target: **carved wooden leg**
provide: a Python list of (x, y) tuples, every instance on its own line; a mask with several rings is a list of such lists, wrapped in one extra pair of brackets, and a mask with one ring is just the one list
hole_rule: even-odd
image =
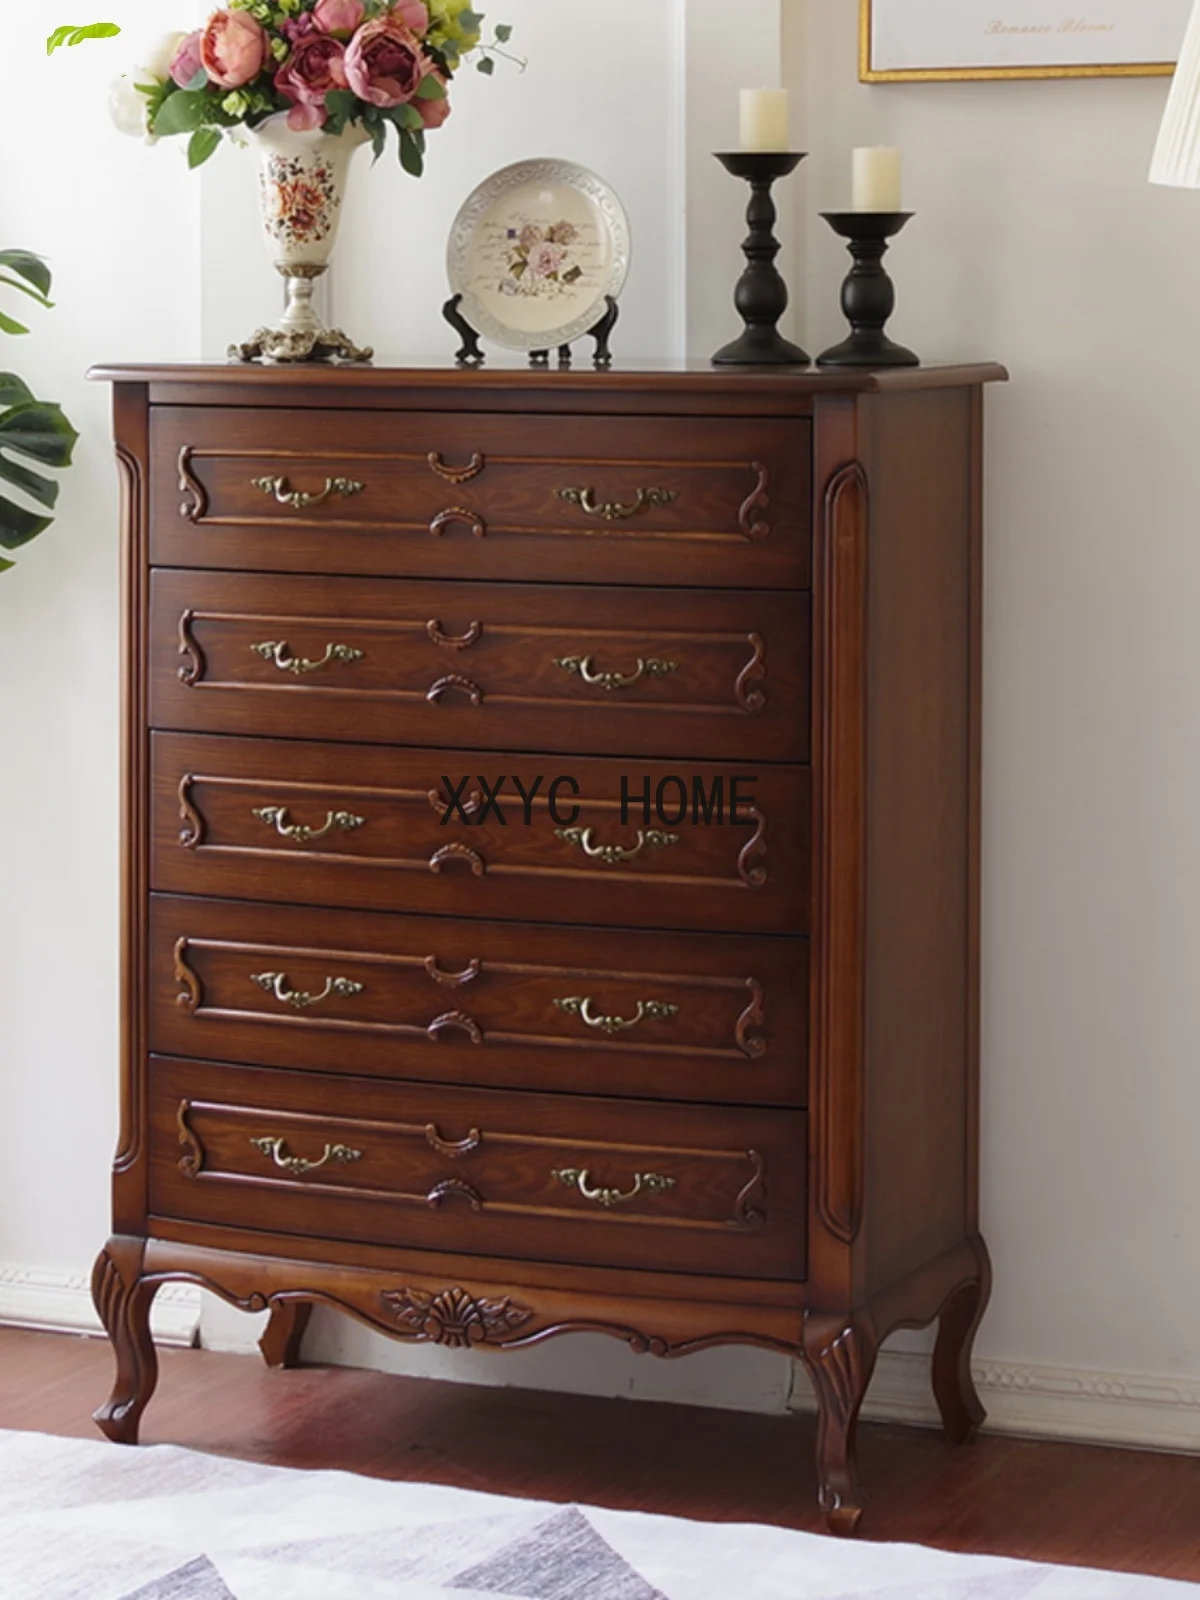
[(954, 1444), (966, 1443), (973, 1438), (986, 1416), (975, 1387), (970, 1364), (975, 1335), (987, 1305), (991, 1290), (991, 1263), (982, 1238), (976, 1237), (973, 1244), (980, 1275), (958, 1286), (942, 1307), (932, 1364), (933, 1389), (947, 1439)]
[(818, 1410), (817, 1465), (820, 1504), (830, 1533), (846, 1535), (855, 1533), (865, 1502), (857, 1471), (856, 1444), (856, 1422), (876, 1361), (879, 1344), (869, 1323), (862, 1316), (809, 1313), (805, 1315), (803, 1360), (816, 1392)]
[(269, 1322), (259, 1342), (259, 1347), (269, 1368), (294, 1368), (300, 1364), (300, 1345), (312, 1313), (312, 1302), (284, 1300), (272, 1306)]
[(93, 1414), (101, 1430), (116, 1443), (136, 1444), (141, 1416), (154, 1391), (158, 1373), (157, 1358), (149, 1327), (150, 1309), (159, 1284), (141, 1278), (144, 1241), (139, 1239), (113, 1238), (97, 1259), (92, 1278), (93, 1301), (114, 1347), (117, 1371), (111, 1398)]

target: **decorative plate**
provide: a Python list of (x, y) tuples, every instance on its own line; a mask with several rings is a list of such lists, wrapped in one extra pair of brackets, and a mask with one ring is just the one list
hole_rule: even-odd
[(525, 352), (558, 347), (587, 334), (606, 313), (606, 296), (618, 297), (627, 279), (631, 254), (628, 218), (616, 194), (598, 175), (568, 160), (540, 159), (520, 162), (495, 172), (472, 193), (457, 215), (448, 241), (447, 270), (453, 292), (462, 296), (460, 313), (476, 331), (502, 347)]

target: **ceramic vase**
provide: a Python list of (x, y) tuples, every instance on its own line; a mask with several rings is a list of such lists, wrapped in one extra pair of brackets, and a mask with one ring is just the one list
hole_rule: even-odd
[(287, 305), (277, 326), (258, 329), (250, 341), (230, 348), (231, 358), (268, 363), (334, 361), (370, 361), (373, 351), (354, 345), (341, 330), (325, 328), (313, 307), (314, 282), (327, 271), (337, 238), (347, 180), (355, 154), (370, 140), (363, 129), (351, 126), (335, 136), (321, 130), (293, 131), (282, 114), (248, 132), (259, 158), (258, 174), (264, 233), (270, 257), (287, 284)]

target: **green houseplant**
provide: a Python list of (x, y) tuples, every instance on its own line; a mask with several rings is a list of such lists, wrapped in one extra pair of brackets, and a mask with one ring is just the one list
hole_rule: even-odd
[[(50, 527), (61, 486), (43, 470), (69, 467), (78, 435), (58, 404), (37, 400), (25, 382), (14, 373), (0, 370), (0, 486), (0, 521), (0, 551), (16, 551)], [(45, 308), (50, 308), (51, 273), (43, 260), (27, 250), (0, 250), (0, 286), (18, 290)], [(0, 309), (0, 335), (17, 336), (28, 334), (28, 327)], [(15, 565), (0, 554), (0, 573)]]

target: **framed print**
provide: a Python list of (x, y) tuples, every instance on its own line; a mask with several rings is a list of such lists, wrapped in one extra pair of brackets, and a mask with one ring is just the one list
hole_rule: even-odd
[(860, 79), (867, 82), (1168, 75), (1173, 72), (1191, 8), (1191, 0), (1005, 0), (860, 0)]

